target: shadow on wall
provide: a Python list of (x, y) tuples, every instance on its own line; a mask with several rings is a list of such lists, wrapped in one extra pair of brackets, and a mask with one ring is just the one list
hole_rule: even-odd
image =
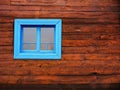
[(120, 90), (120, 84), (116, 84), (102, 85), (83, 85), (85, 84), (81, 85), (76, 85), (78, 84), (72, 85), (74, 84), (70, 85), (61, 85), (56, 84), (52, 85), (0, 85), (0, 89), (9, 90), (9, 89), (12, 90), (18, 90), (16, 89), (23, 90)]

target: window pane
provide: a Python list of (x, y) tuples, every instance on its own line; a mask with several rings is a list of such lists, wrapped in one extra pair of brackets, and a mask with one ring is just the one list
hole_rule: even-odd
[(54, 45), (53, 47), (54, 43), (53, 45), (54, 41), (54, 28), (48, 27), (42, 27), (41, 30), (41, 50), (53, 50), (54, 48), (53, 49)]
[(24, 27), (23, 30), (23, 50), (35, 50), (36, 48), (36, 28), (32, 27)]
[(35, 50), (36, 48), (36, 44), (24, 44), (23, 47), (24, 50)]
[(30, 42), (28, 43), (32, 42), (36, 42), (36, 28), (30, 27), (24, 27), (23, 30), (23, 43), (25, 43)]
[(30, 50), (35, 50), (36, 48), (36, 44), (30, 44)]
[(53, 43), (54, 41), (54, 28), (41, 28), (41, 43)]
[(23, 50), (29, 50), (29, 44), (24, 44), (23, 46)]
[(46, 44), (41, 44), (41, 50), (46, 50)]
[(53, 50), (54, 48), (54, 44), (49, 44), (48, 46), (48, 50)]

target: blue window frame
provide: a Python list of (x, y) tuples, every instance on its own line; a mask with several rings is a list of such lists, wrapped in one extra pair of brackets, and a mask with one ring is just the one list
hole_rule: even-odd
[(62, 20), (60, 19), (15, 19), (14, 24), (14, 59), (61, 59), (61, 38), (62, 26)]

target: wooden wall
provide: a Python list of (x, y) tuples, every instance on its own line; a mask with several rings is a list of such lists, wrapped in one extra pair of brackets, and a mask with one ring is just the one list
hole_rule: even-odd
[[(91, 84), (89, 85), (98, 84), (103, 84), (120, 83), (120, 5), (119, 0), (0, 0), (0, 84)], [(62, 37), (62, 60), (14, 60), (13, 57), (13, 37), (14, 26), (13, 22), (15, 18), (60, 18), (63, 20)]]

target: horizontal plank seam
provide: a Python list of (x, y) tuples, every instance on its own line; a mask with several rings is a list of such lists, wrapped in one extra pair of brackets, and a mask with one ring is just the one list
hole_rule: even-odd
[[(62, 77), (66, 76), (65, 77), (78, 76), (114, 76), (118, 75), (116, 76), (120, 75), (120, 73), (116, 74), (97, 74), (99, 73), (94, 74), (90, 73), (92, 74), (84, 75), (69, 75), (71, 74), (65, 75), (61, 75), (63, 74), (57, 75), (58, 74), (53, 75), (47, 74), (49, 75), (44, 74), (46, 75), (28, 75), (31, 76), (64, 76)], [(29, 76), (27, 75), (18, 75), (10, 74), (9, 76), (14, 76), (12, 75), (17, 76)], [(1, 75), (0, 73), (0, 76), (7, 76), (9, 75), (7, 74), (3, 74)]]

